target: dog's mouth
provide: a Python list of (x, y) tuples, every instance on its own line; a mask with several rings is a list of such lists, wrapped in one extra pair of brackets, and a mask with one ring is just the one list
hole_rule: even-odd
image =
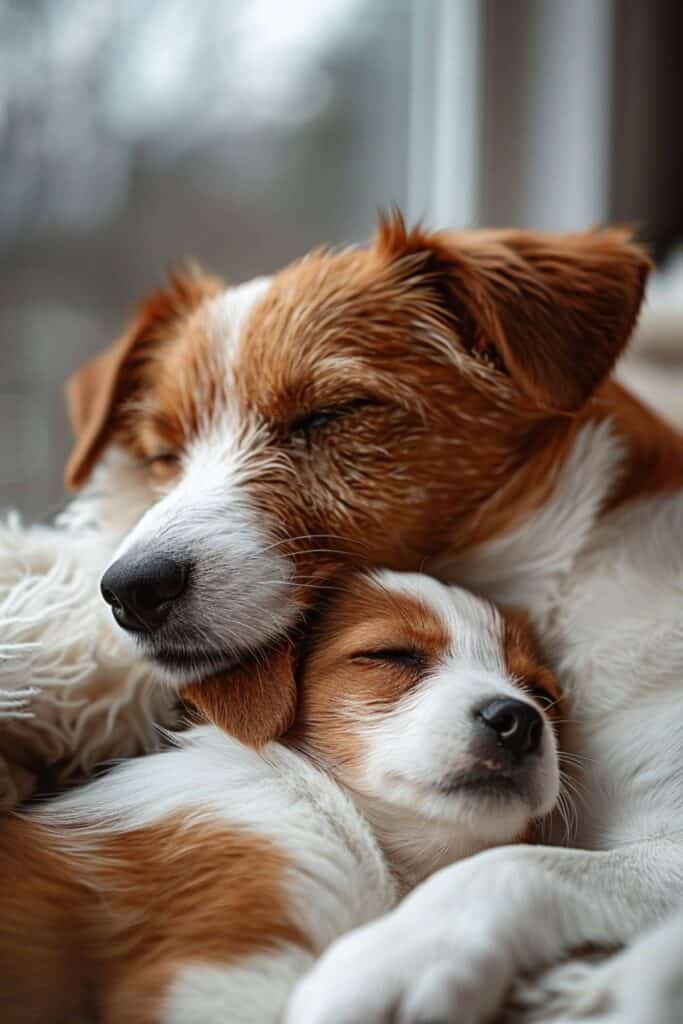
[(524, 787), (519, 780), (510, 775), (493, 771), (473, 771), (451, 774), (436, 782), (435, 787), (440, 794), (446, 796), (464, 796), (480, 798), (510, 799), (508, 798), (526, 799), (527, 795)]
[(197, 647), (175, 640), (150, 644), (149, 639), (138, 640), (138, 645), (145, 657), (154, 663), (174, 682), (198, 682), (233, 671), (237, 668), (252, 665), (259, 666), (267, 663), (271, 654), (285, 645), (298, 645), (307, 616), (280, 636), (265, 639), (261, 645), (241, 648), (235, 646), (230, 649), (217, 646)]
[(239, 659), (234, 653), (218, 650), (184, 649), (178, 649), (170, 647), (162, 647), (148, 653), (148, 657), (167, 672), (175, 676), (192, 677), (196, 679), (226, 671), (235, 667)]

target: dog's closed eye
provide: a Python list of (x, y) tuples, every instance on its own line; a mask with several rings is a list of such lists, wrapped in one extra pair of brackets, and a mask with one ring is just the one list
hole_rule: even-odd
[(340, 419), (362, 408), (377, 404), (374, 399), (366, 397), (359, 397), (340, 404), (313, 410), (297, 416), (289, 423), (288, 432), (290, 437), (301, 436), (309, 437), (313, 433), (325, 427), (330, 423)]
[(355, 661), (371, 661), (388, 664), (413, 671), (423, 671), (427, 666), (428, 660), (425, 652), (415, 647), (386, 647), (356, 652), (351, 659)]
[(161, 482), (167, 481), (175, 475), (180, 464), (180, 453), (170, 450), (163, 450), (158, 452), (154, 452), (143, 459), (142, 464), (150, 473), (155, 478)]

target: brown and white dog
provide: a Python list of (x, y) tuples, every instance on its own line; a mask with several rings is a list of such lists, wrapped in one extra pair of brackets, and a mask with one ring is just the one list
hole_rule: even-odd
[[(524, 837), (532, 822), (551, 811), (559, 795), (558, 756), (553, 724), (558, 694), (553, 676), (541, 663), (528, 627), (519, 614), (500, 614), (490, 603), (421, 575), (384, 572), (354, 577), (336, 594), (300, 653), (298, 712), (286, 742), (252, 750), (210, 725), (197, 725), (179, 737), (177, 749), (126, 763), (89, 785), (4, 823), (0, 836), (0, 1015), (5, 1024), (58, 1024), (97, 1021), (107, 1024), (220, 1024), (280, 1022), (292, 985), (336, 937), (392, 908), (399, 897), (438, 867), (488, 847)], [(237, 670), (229, 693), (239, 702), (240, 687), (279, 686), (277, 663)]]
[[(201, 685), (217, 721), (227, 716), (220, 673), (251, 651), (277, 644), (317, 600), (318, 586), (359, 564), (412, 570), (423, 565), (499, 600), (527, 606), (574, 701), (572, 749), (590, 765), (590, 787), (579, 816), (576, 851), (537, 847), (486, 852), (434, 876), (384, 922), (346, 939), (316, 967), (292, 1009), (294, 1024), (380, 1021), (396, 1011), (402, 1021), (490, 1019), (516, 972), (538, 969), (586, 943), (619, 946), (659, 919), (683, 897), (680, 680), (683, 652), (680, 624), (683, 445), (679, 436), (608, 377), (637, 318), (649, 265), (648, 257), (618, 229), (559, 237), (516, 231), (428, 234), (385, 219), (369, 249), (314, 253), (275, 276), (230, 289), (199, 275), (180, 278), (150, 300), (124, 339), (72, 381), (71, 400), (78, 439), (68, 474), (79, 487), (97, 466), (96, 486), (126, 494), (148, 510), (129, 531), (102, 583), (117, 620), (148, 654), (180, 679), (215, 676)], [(296, 694), (292, 676), (287, 685), (244, 692), (244, 738), (261, 739), (283, 732), (293, 719)]]

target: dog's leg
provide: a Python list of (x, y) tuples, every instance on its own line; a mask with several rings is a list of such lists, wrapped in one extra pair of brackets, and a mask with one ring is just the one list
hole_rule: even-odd
[(592, 852), (520, 846), (487, 851), (437, 873), (415, 891), (390, 915), (337, 941), (298, 987), (289, 1009), (288, 1024), (378, 1024), (389, 1020), (409, 1024), (431, 1021), (484, 1024), (501, 1006), (511, 983), (519, 972), (534, 972), (587, 945), (620, 947), (648, 926), (664, 919), (673, 901), (683, 899), (683, 850), (665, 842), (651, 842), (615, 852)]

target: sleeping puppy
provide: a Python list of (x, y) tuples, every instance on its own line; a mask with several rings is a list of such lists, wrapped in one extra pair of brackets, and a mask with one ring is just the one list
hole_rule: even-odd
[[(553, 722), (559, 693), (553, 676), (541, 662), (525, 618), (425, 576), (384, 572), (354, 576), (334, 595), (297, 657), (298, 710), (285, 740), (256, 749), (242, 745), (212, 724), (197, 724), (179, 737), (176, 749), (125, 763), (86, 787), (9, 820), (0, 834), (0, 1012), (4, 1024), (72, 1024), (96, 1020), (108, 1024), (266, 1023), (280, 1021), (292, 985), (336, 937), (392, 908), (400, 897), (437, 868), (488, 847), (530, 837), (533, 823), (553, 809), (559, 794), (558, 754)], [(273, 651), (269, 664), (235, 670), (223, 689), (221, 710), (213, 687), (208, 707), (200, 684), (186, 695), (198, 708), (225, 721), (257, 713), (263, 688), (270, 693), (291, 670), (291, 657)]]

